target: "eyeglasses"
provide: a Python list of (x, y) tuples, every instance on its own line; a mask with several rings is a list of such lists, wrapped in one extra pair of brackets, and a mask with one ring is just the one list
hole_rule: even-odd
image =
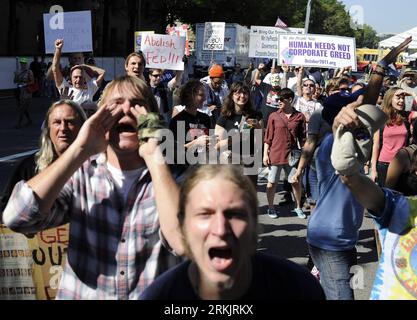
[(150, 76), (157, 78), (161, 77), (163, 75), (159, 74), (150, 74)]
[(303, 87), (307, 87), (314, 88), (315, 86), (315, 84), (303, 84)]

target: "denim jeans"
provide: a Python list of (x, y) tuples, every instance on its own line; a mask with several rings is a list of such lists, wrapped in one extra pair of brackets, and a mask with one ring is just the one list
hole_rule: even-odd
[(317, 201), (319, 194), (318, 181), (317, 174), (316, 170), (311, 167), (312, 166), (307, 166), (304, 173), (303, 178), (303, 184), (307, 197), (315, 201)]
[(350, 285), (350, 280), (353, 275), (350, 272), (351, 267), (357, 264), (357, 256), (356, 247), (348, 251), (333, 251), (325, 250), (309, 245), (309, 251), (315, 265), (320, 270), (320, 282), (324, 290), (327, 300), (354, 300), (354, 292)]

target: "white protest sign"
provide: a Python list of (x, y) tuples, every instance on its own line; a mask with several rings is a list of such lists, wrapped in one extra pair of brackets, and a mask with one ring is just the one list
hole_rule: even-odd
[(203, 50), (210, 50), (219, 51), (224, 49), (225, 24), (225, 22), (206, 22), (205, 24), (203, 46)]
[[(91, 11), (76, 11), (74, 12), (67, 12), (52, 14), (44, 14), (43, 17), (45, 44), (45, 53), (47, 54), (55, 52), (55, 39), (64, 39), (64, 44), (62, 52), (93, 52), (91, 19)], [(58, 24), (52, 23), (58, 17), (62, 17), (63, 14), (62, 22)]]
[(180, 24), (182, 25), (170, 27), (172, 26), (167, 26), (166, 30), (166, 34), (171, 35), (176, 35), (180, 37), (184, 37), (186, 38), (185, 55), (189, 56), (190, 54), (189, 37), (188, 33), (189, 27), (187, 24)]
[(280, 48), (279, 53), (279, 61), (289, 65), (296, 65), (312, 67), (327, 68), (341, 68), (351, 66), (353, 71), (357, 70), (356, 57), (356, 43), (355, 38), (351, 38), (325, 35), (307, 35), (279, 35)]
[(304, 29), (300, 28), (287, 28), (271, 27), (255, 26), (251, 26), (250, 32), (249, 53), (249, 57), (258, 58), (262, 58), (277, 59), (278, 55), (279, 35), (291, 33), (292, 34), (304, 34)]
[(154, 34), (154, 31), (136, 31), (134, 35), (134, 52), (137, 52), (141, 50), (141, 40), (144, 33), (150, 33)]
[(141, 49), (145, 56), (147, 68), (154, 68), (174, 70), (184, 70), (184, 63), (182, 59), (184, 54), (186, 37), (182, 37), (167, 35), (145, 33), (142, 34)]

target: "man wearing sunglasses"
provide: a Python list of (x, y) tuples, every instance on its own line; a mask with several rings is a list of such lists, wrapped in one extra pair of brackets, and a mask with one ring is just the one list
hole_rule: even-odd
[(157, 102), (160, 113), (164, 116), (165, 121), (169, 122), (171, 117), (170, 116), (172, 112), (172, 95), (174, 90), (181, 84), (181, 80), (183, 72), (181, 71), (176, 71), (176, 76), (167, 83), (162, 82), (164, 72), (165, 71), (161, 69), (151, 68), (148, 73), (149, 77), (149, 85), (154, 96)]
[(312, 114), (316, 110), (324, 108), (320, 103), (313, 99), (316, 89), (316, 82), (312, 79), (308, 78), (304, 78), (304, 68), (301, 67), (297, 75), (297, 96), (294, 103), (295, 110), (302, 112), (306, 118), (307, 124)]

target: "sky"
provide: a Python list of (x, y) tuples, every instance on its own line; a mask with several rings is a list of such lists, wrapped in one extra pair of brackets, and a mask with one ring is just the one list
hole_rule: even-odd
[(353, 11), (357, 12), (356, 16), (360, 17), (363, 11), (364, 22), (374, 28), (378, 34), (395, 34), (403, 32), (417, 26), (417, 1), (413, 0), (396, 0), (392, 1), (386, 0), (338, 0), (345, 5), (348, 11), (353, 6), (357, 6), (358, 10), (352, 9)]

